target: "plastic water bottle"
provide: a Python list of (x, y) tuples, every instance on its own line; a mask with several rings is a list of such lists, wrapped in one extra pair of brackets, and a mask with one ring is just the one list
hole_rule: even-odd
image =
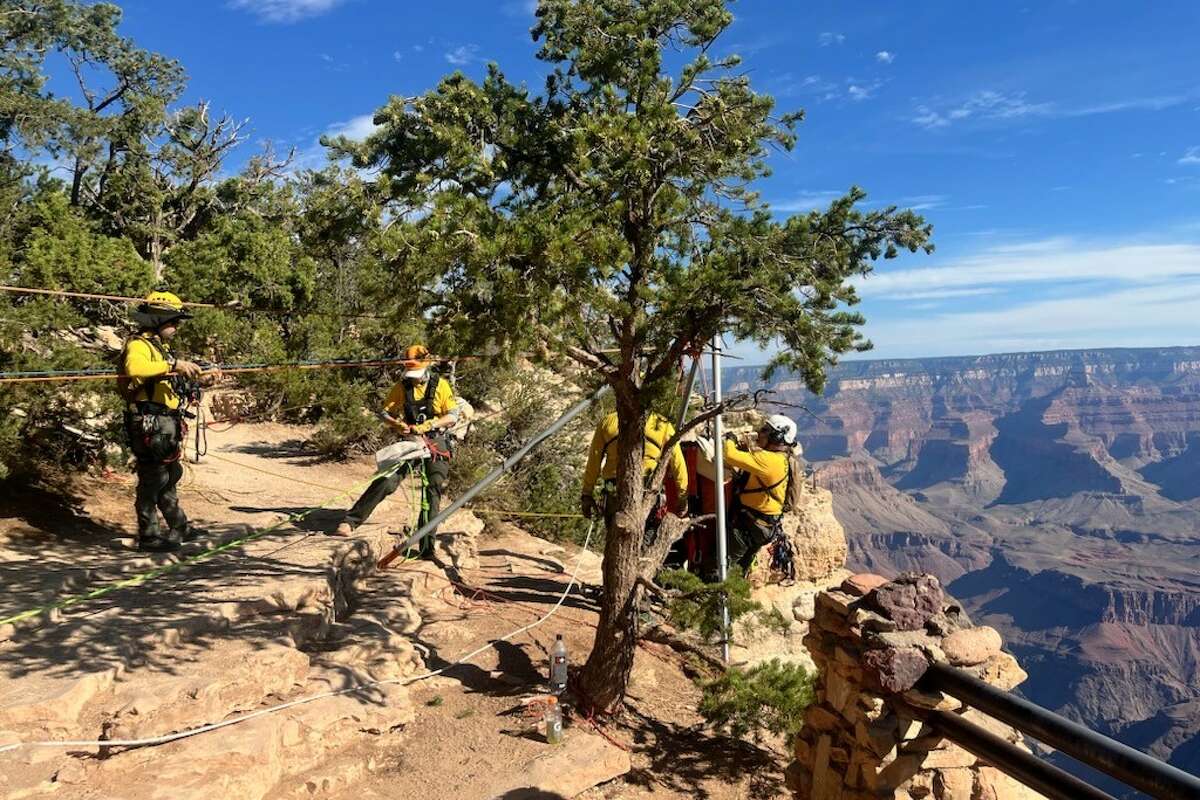
[(551, 652), (549, 678), (550, 690), (555, 695), (561, 695), (566, 688), (568, 677), (568, 665), (567, 650), (562, 635), (558, 634)]
[(562, 709), (554, 696), (547, 698), (544, 714), (544, 719), (546, 730), (546, 739), (549, 744), (559, 744), (564, 740), (563, 730)]

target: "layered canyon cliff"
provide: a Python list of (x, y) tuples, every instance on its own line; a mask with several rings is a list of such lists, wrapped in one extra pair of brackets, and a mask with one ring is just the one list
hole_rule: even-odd
[[(826, 392), (815, 398), (792, 376), (777, 376), (769, 385), (772, 400), (808, 409), (789, 408), (820, 483), (834, 492), (836, 513), (850, 537), (850, 566), (887, 574), (916, 569), (936, 573), (970, 609), (976, 622), (996, 626), (1031, 676), (1021, 690), (1031, 699), (1188, 770), (1200, 773), (1200, 406), (1200, 347), (1041, 352), (954, 358), (847, 362), (832, 369)], [(729, 391), (761, 385), (758, 368), (728, 369), (724, 383)]]

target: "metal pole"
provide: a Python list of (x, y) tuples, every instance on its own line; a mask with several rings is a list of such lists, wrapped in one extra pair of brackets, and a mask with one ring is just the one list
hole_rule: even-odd
[(416, 531), (403, 543), (397, 546), (378, 563), (379, 568), (386, 568), (392, 561), (434, 530), (451, 515), (461, 508), (543, 442), (555, 434), (607, 392), (610, 387), (605, 385), (590, 396), (569, 409), (550, 426), (529, 440), (525, 445), (443, 510)]
[(922, 680), (925, 685), (934, 687), (1050, 746), (1152, 797), (1167, 800), (1181, 800), (1200, 797), (1200, 779), (1137, 750), (1060, 716), (1027, 700), (996, 688), (969, 674), (944, 664), (933, 664)]
[[(719, 577), (722, 582), (727, 579), (727, 540), (724, 483), (724, 435), (722, 414), (718, 413), (714, 419), (715, 456), (714, 461), (716, 501), (716, 521), (719, 567)], [(719, 333), (712, 341), (712, 364), (714, 395), (714, 403), (719, 406), (722, 401), (721, 370), (721, 341)], [(722, 650), (724, 663), (729, 663), (729, 630), (730, 626), (728, 604), (722, 595)]]
[(989, 763), (1016, 780), (1053, 800), (1117, 800), (1114, 797), (1055, 766), (1018, 748), (1007, 741), (966, 720), (957, 714), (940, 711), (929, 711), (925, 721), (945, 737), (964, 749)]
[(682, 405), (675, 422), (675, 427), (677, 431), (681, 428), (686, 419), (687, 413), (689, 409), (691, 395), (697, 375), (700, 362), (700, 357), (698, 354), (693, 360), (683, 391), (683, 400)]

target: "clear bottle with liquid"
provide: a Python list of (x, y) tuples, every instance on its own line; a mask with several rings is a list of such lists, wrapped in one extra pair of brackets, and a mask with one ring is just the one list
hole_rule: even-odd
[(560, 695), (565, 691), (568, 679), (568, 661), (566, 645), (561, 634), (557, 634), (550, 658), (549, 681), (550, 691), (556, 696)]
[(544, 719), (546, 731), (546, 739), (549, 744), (560, 744), (564, 738), (563, 727), (562, 708), (555, 697), (551, 696), (547, 699), (544, 714)]

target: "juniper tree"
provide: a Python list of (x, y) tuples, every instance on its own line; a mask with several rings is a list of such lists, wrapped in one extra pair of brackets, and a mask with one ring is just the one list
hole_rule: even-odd
[(717, 40), (733, 19), (726, 0), (541, 0), (532, 34), (549, 74), (540, 93), (510, 82), (494, 64), (480, 83), (455, 72), (420, 97), (392, 97), (373, 117), (379, 129), (364, 142), (332, 141), (360, 167), (377, 170), (376, 182), (404, 236), (391, 257), (398, 276), (438, 329), (454, 332), (456, 340), (498, 345), (504, 353), (542, 344), (579, 362), (613, 389), (620, 430), (615, 522), (605, 542), (603, 598), (595, 643), (578, 683), (588, 702), (600, 709), (613, 708), (624, 696), (635, 650), (635, 603), (642, 525), (664, 470), (645, 481), (642, 472), (643, 427), (648, 413), (648, 388), (672, 373), (686, 354), (724, 330), (745, 341), (783, 344), (772, 365), (794, 368), (812, 390), (821, 390), (825, 368), (844, 352), (866, 349), (851, 279), (868, 274), (876, 260), (931, 247), (931, 229), (919, 215), (892, 207), (866, 211), (858, 207), (865, 193), (854, 187), (824, 210), (780, 219), (757, 196), (753, 184), (768, 173), (768, 155), (795, 146), (800, 113), (775, 114), (772, 98), (755, 91), (736, 57), (715, 56)]

